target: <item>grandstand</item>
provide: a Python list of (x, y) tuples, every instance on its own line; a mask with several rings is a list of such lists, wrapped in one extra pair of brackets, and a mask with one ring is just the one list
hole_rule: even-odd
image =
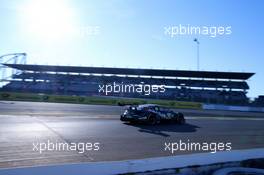
[(166, 89), (165, 93), (153, 93), (147, 96), (142, 94), (134, 93), (112, 93), (108, 95), (112, 96), (139, 98), (169, 99), (173, 100), (190, 101), (210, 103), (221, 104), (235, 104), (244, 105), (248, 104), (249, 100), (246, 94), (249, 89), (247, 82), (246, 81), (255, 73), (229, 72), (199, 71), (173, 70), (149, 69), (119, 68), (91, 67), (63, 66), (17, 64), (3, 63), (4, 66), (15, 70), (8, 82), (1, 89), (1, 91), (18, 92), (23, 92), (65, 95), (88, 96), (99, 96), (106, 95), (98, 92), (98, 86), (101, 84), (106, 84), (114, 82), (120, 83), (131, 84), (165, 85)]

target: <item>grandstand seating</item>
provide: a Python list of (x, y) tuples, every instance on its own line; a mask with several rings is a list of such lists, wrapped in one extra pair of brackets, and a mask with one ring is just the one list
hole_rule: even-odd
[(110, 93), (107, 95), (116, 96), (163, 99), (170, 99), (210, 103), (231, 104), (248, 104), (248, 99), (246, 94), (249, 87), (246, 80), (251, 77), (253, 73), (212, 72), (198, 71), (185, 71), (144, 69), (104, 68), (79, 67), (63, 66), (29, 65), (9, 64), (8, 66), (14, 69), (20, 70), (21, 73), (12, 76), (12, 80), (7, 84), (1, 88), (1, 91), (28, 92), (53, 94), (74, 95), (86, 96), (97, 95), (106, 95), (98, 92), (98, 86), (101, 84), (108, 84), (113, 82), (127, 84), (138, 84), (161, 85), (165, 85), (166, 89), (165, 93), (154, 93), (147, 95), (136, 93)]

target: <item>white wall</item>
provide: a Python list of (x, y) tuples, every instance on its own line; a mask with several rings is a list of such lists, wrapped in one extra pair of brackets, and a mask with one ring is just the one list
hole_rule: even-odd
[(235, 111), (250, 112), (264, 112), (264, 107), (256, 107), (240, 106), (232, 106), (226, 105), (210, 104), (203, 104), (203, 109), (216, 110), (222, 110)]

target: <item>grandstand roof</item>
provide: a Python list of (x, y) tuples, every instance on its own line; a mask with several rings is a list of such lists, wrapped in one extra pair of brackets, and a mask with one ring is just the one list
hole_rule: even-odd
[(226, 79), (233, 79), (246, 80), (250, 78), (250, 77), (254, 75), (254, 73), (235, 72), (227, 72), (205, 71), (198, 71), (176, 70), (153, 69), (147, 69), (125, 68), (121, 68), (91, 67), (69, 66), (62, 66), (40, 65), (18, 64), (3, 64), (6, 66), (17, 69), (25, 71), (48, 72), (58, 72), (81, 73), (105, 74), (131, 75), (154, 76), (175, 77), (198, 78), (203, 78)]

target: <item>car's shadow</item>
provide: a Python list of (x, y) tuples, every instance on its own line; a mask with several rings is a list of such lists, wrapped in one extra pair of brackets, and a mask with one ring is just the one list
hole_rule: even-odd
[(149, 125), (141, 123), (124, 123), (124, 124), (135, 127), (139, 128), (138, 131), (162, 136), (165, 137), (169, 137), (171, 136), (167, 133), (165, 132), (196, 132), (198, 127), (199, 128), (201, 127), (194, 125), (186, 123), (186, 124), (181, 125), (169, 123), (164, 123), (158, 124), (154, 126)]

